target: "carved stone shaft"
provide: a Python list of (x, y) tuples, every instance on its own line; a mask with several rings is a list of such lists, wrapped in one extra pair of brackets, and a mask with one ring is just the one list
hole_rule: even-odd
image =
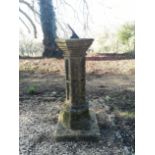
[(65, 57), (65, 61), (66, 79), (66, 102), (68, 102), (72, 107), (76, 106), (74, 107), (85, 105), (85, 58), (83, 57)]
[[(64, 52), (65, 68), (65, 73), (66, 95), (66, 100), (64, 105), (59, 115), (58, 124), (58, 128), (56, 134), (56, 138), (57, 140), (62, 138), (63, 137), (86, 137), (98, 137), (99, 130), (98, 127), (95, 115), (89, 112), (89, 106), (85, 98), (85, 59), (86, 51), (93, 41), (93, 39), (76, 39), (62, 40), (60, 39), (56, 41), (59, 48)], [(61, 130), (64, 130), (65, 134), (61, 133)]]

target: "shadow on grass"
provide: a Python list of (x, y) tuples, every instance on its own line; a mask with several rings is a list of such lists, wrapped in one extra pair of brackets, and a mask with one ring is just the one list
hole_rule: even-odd
[(104, 96), (105, 102), (110, 108), (110, 111), (115, 113), (115, 127), (117, 131), (119, 131), (120, 134), (122, 138), (122, 142), (125, 146), (129, 147), (131, 152), (134, 152), (135, 150), (135, 93), (134, 91), (124, 90), (125, 91), (116, 92), (118, 91), (113, 92), (109, 92), (108, 95)]
[(58, 73), (35, 73), (35, 71), (19, 71), (19, 94), (20, 96), (27, 95), (33, 96), (34, 94), (37, 98), (37, 94), (39, 96), (44, 94), (48, 94), (52, 92), (54, 92), (65, 91), (64, 86), (64, 76), (63, 76)]
[(25, 59), (30, 60), (35, 60), (39, 59), (37, 60), (44, 59), (49, 59), (54, 58), (59, 59), (63, 59), (62, 55), (61, 57), (49, 57), (37, 56), (38, 57), (34, 56), (36, 57), (30, 56), (19, 56), (19, 59), (23, 60), (27, 60)]
[(110, 106), (112, 110), (114, 110), (122, 112), (121, 116), (122, 115), (123, 116), (128, 115), (130, 116), (131, 114), (129, 113), (134, 113), (135, 107), (135, 93), (134, 91), (124, 90), (122, 91), (117, 92), (111, 91), (112, 92), (108, 91), (108, 95), (107, 95), (104, 97), (105, 101), (106, 104)]
[[(120, 53), (122, 54), (116, 53), (98, 53), (94, 56), (87, 56), (86, 59), (88, 61), (109, 61), (109, 60), (113, 61), (120, 60), (124, 60), (135, 59), (135, 55), (134, 52), (128, 52), (126, 53)], [(36, 57), (26, 56), (19, 56), (19, 59), (27, 60), (25, 59), (30, 60), (42, 59), (46, 59), (50, 58), (49, 59), (53, 58), (60, 59), (64, 59), (63, 56), (59, 57), (61, 56), (51, 57), (46, 57), (40, 56)]]
[(95, 56), (89, 57), (90, 56), (86, 57), (87, 62), (88, 61), (107, 61), (111, 60), (112, 61), (121, 60), (125, 60), (134, 59), (135, 57), (134, 53), (132, 52), (127, 52), (129, 53), (124, 53), (120, 54), (116, 53), (100, 53)]
[[(122, 143), (126, 146), (130, 147), (133, 151), (134, 150), (135, 142), (134, 144), (135, 137), (134, 133), (135, 127), (135, 120), (134, 116), (135, 104), (135, 93), (136, 92), (125, 89), (120, 91), (120, 89), (106, 89), (108, 88), (103, 86), (98, 90), (94, 88), (94, 91), (89, 91), (89, 95), (88, 100), (92, 100), (94, 105), (96, 99), (96, 106), (98, 106), (100, 101), (101, 106), (104, 102), (110, 109), (109, 110), (109, 116), (111, 112), (112, 113), (117, 113), (115, 117), (115, 127), (110, 130), (110, 128), (106, 128), (102, 126), (100, 126), (101, 132), (101, 137), (104, 142), (106, 142), (102, 144), (105, 145), (105, 143), (109, 141), (109, 138), (113, 138), (113, 136), (112, 135), (116, 132), (113, 130), (119, 131), (121, 135), (122, 139)], [(44, 102), (45, 102), (45, 97), (49, 97), (50, 98), (46, 98), (46, 101), (48, 99), (50, 103), (52, 99), (54, 103), (62, 98), (62, 102), (65, 98), (64, 79), (64, 77), (57, 74), (42, 76), (44, 77), (38, 75), (35, 73), (27, 71), (20, 71), (21, 82), (20, 84), (21, 90), (19, 91), (23, 91), (23, 94), (29, 92), (35, 91), (37, 93), (30, 93), (32, 94), (27, 97), (33, 96), (29, 102), (33, 103), (35, 99), (36, 100), (40, 100), (39, 103)], [(118, 142), (117, 138), (116, 140), (116, 144)], [(95, 78), (93, 78), (89, 80), (93, 80)], [(48, 79), (51, 81), (46, 81)], [(101, 107), (104, 109), (103, 105)], [(99, 76), (97, 75), (95, 74), (95, 76)], [(116, 78), (117, 80), (117, 76), (116, 74)], [(98, 100), (102, 99), (102, 101)], [(25, 98), (21, 99), (24, 100)], [(92, 75), (89, 76), (92, 77)]]

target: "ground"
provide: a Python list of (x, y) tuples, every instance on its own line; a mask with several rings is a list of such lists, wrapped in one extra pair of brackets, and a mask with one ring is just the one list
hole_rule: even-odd
[(20, 149), (20, 155), (129, 155), (134, 154), (134, 137), (135, 122), (134, 103), (135, 99), (134, 82), (134, 59), (128, 55), (120, 54), (94, 54), (96, 55), (88, 54), (86, 60), (86, 97), (91, 109), (96, 113), (101, 134), (99, 142), (62, 142), (56, 143), (53, 138), (53, 132), (55, 129), (57, 122), (58, 114), (65, 98), (64, 63), (64, 59), (56, 59), (52, 58), (48, 59), (34, 58), (35, 59), (30, 58), (20, 59), (20, 71), (19, 75), (20, 79)]

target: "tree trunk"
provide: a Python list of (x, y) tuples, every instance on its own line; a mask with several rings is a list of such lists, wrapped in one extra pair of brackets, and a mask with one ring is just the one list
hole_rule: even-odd
[(56, 36), (56, 22), (54, 8), (52, 2), (52, 0), (40, 0), (40, 5), (39, 3), (40, 9), (40, 15), (41, 23), (43, 34), (44, 39), (43, 40), (44, 48), (43, 57), (58, 57), (62, 56), (62, 52), (56, 50), (56, 46), (55, 42)]

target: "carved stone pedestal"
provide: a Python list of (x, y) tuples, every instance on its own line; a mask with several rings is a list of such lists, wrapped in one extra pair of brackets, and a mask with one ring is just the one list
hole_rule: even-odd
[(95, 113), (89, 111), (89, 106), (85, 99), (85, 57), (86, 51), (93, 41), (93, 39), (71, 39), (67, 40), (59, 39), (60, 40), (56, 40), (56, 42), (59, 48), (64, 52), (65, 65), (65, 69), (66, 75), (65, 73), (66, 89), (66, 100), (62, 109), (59, 115), (57, 128), (55, 134), (55, 138), (57, 141), (66, 140), (96, 140), (99, 138), (100, 134), (97, 122)]

